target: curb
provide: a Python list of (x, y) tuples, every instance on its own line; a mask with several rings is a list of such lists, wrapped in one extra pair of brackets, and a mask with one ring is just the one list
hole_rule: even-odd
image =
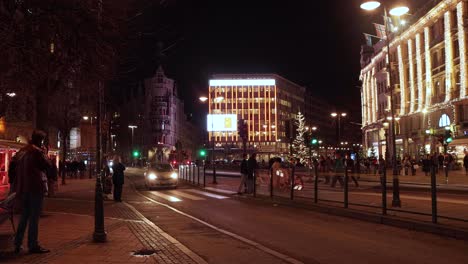
[(261, 196), (257, 194), (257, 199), (266, 202), (272, 202), (277, 204), (295, 207), (297, 208), (306, 209), (322, 213), (331, 214), (337, 216), (352, 218), (364, 221), (382, 224), (405, 229), (433, 234), (468, 241), (468, 230), (454, 227), (444, 226), (427, 222), (423, 222), (386, 215), (382, 215), (360, 211), (353, 209), (348, 209), (330, 206), (326, 206), (317, 204), (306, 204), (297, 201), (293, 202), (277, 197), (271, 199), (265, 196)]

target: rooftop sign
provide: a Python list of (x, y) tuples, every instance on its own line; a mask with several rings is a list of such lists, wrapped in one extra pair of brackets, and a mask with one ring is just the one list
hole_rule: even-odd
[(275, 79), (215, 79), (209, 81), (209, 85), (212, 86), (239, 86), (258, 85), (256, 86), (263, 85), (275, 85)]

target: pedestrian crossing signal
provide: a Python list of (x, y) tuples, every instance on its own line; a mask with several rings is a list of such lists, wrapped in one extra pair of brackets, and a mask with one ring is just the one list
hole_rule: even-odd
[(450, 130), (446, 130), (445, 133), (445, 143), (447, 144), (453, 141), (452, 132)]

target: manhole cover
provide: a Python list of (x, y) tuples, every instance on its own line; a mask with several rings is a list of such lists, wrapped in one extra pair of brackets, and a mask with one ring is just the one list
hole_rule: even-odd
[(139, 249), (141, 250), (133, 251), (133, 256), (141, 256), (139, 257), (149, 256), (153, 255), (157, 253), (157, 251), (152, 249)]

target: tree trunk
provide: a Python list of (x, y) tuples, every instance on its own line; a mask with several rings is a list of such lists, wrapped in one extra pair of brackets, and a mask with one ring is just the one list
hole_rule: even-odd
[(48, 119), (49, 115), (48, 110), (48, 104), (50, 99), (49, 96), (49, 82), (47, 78), (46, 80), (42, 81), (40, 85), (36, 88), (35, 102), (36, 108), (35, 124), (35, 128), (38, 129), (42, 130), (48, 134), (49, 130), (48, 129)]

